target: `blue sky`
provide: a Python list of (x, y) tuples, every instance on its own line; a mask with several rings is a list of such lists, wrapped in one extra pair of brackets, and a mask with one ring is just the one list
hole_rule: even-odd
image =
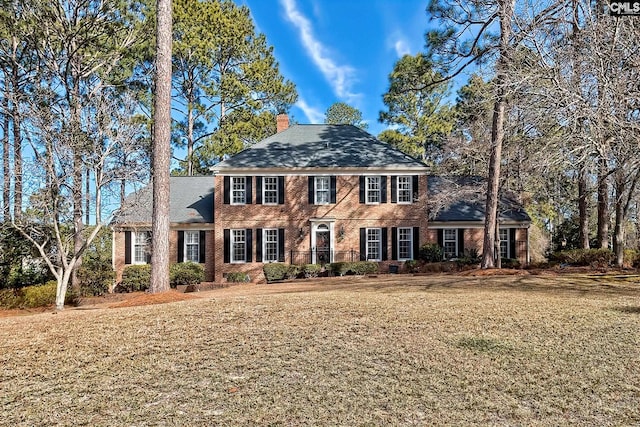
[(416, 54), (424, 49), (424, 33), (428, 26), (428, 20), (426, 12), (427, 0), (235, 0), (239, 4), (245, 5), (250, 9), (257, 31), (266, 34), (268, 44), (272, 46), (282, 74), (297, 85), (299, 99), (289, 113), (300, 123), (322, 123), (327, 107), (340, 100), (361, 110), (372, 134), (377, 135), (386, 127), (378, 122), (379, 112), (385, 108), (381, 98), (388, 88), (388, 74), (392, 71), (394, 63), (404, 54)]

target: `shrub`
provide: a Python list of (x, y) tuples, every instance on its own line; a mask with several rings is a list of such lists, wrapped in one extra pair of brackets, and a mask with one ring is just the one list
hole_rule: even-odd
[(80, 282), (80, 292), (81, 296), (99, 296), (106, 293), (115, 276), (114, 272), (109, 264), (108, 268), (103, 264), (88, 263), (88, 264), (83, 263), (77, 272), (77, 276)]
[(290, 266), (282, 263), (268, 263), (263, 265), (263, 269), (264, 273), (267, 283), (272, 283), (276, 281), (284, 280), (287, 276)]
[(590, 266), (600, 268), (608, 266), (613, 259), (613, 253), (608, 249), (575, 249), (553, 253), (552, 260), (573, 266)]
[(318, 264), (306, 264), (302, 266), (301, 265), (302, 272), (305, 278), (317, 278), (322, 268), (322, 266)]
[(637, 268), (639, 263), (640, 263), (640, 252), (636, 250), (632, 249), (625, 249), (624, 251), (623, 266), (626, 268), (630, 268), (632, 267)]
[(296, 265), (289, 265), (286, 275), (288, 279), (293, 279), (297, 278), (300, 274), (301, 270), (300, 266)]
[(226, 278), (228, 283), (246, 283), (250, 282), (250, 277), (248, 273), (242, 272), (229, 272), (231, 273), (227, 273), (227, 277)]
[(518, 269), (522, 266), (519, 260), (510, 258), (509, 259), (505, 258), (501, 258), (501, 267), (503, 268), (514, 269)]
[(124, 269), (121, 282), (118, 288), (119, 291), (124, 292), (144, 291), (148, 289), (150, 284), (151, 266), (147, 264), (143, 265), (129, 265)]
[(419, 264), (417, 260), (407, 260), (409, 261), (405, 261), (404, 266), (405, 271), (409, 273), (415, 273), (419, 272), (420, 268)]
[(438, 244), (432, 243), (426, 243), (420, 247), (419, 254), (419, 259), (428, 262), (438, 262), (442, 261), (444, 256), (443, 249)]
[(358, 261), (356, 262), (342, 262), (332, 263), (329, 267), (333, 273), (338, 275), (343, 276), (347, 274), (357, 275), (374, 274), (378, 272), (378, 263), (369, 261)]
[(183, 285), (196, 285), (200, 283), (204, 280), (204, 269), (201, 264), (193, 262), (186, 262), (182, 263), (172, 264), (170, 267), (170, 286), (174, 288)]
[[(43, 285), (29, 286), (17, 290), (9, 289), (0, 291), (0, 305), (4, 308), (30, 308), (43, 307), (55, 304), (57, 285), (57, 281), (53, 280)], [(65, 304), (76, 304), (78, 299), (76, 295), (68, 288), (65, 298)]]
[(350, 265), (353, 263), (347, 262), (334, 262), (336, 263), (331, 263), (329, 266), (330, 270), (336, 275), (343, 276), (349, 272), (350, 270)]
[(19, 265), (14, 264), (10, 269), (7, 281), (8, 286), (12, 288), (20, 288), (34, 285), (45, 284), (51, 277), (51, 272), (40, 267), (34, 266), (23, 268)]

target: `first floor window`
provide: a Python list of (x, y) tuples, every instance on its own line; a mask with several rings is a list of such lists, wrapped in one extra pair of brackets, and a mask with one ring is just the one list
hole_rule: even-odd
[(151, 235), (149, 231), (143, 231), (141, 232), (135, 232), (133, 250), (133, 262), (136, 264), (146, 264), (147, 262), (150, 246), (150, 239)]
[(200, 231), (184, 231), (184, 240), (185, 248), (184, 255), (185, 253), (184, 261), (199, 262), (200, 260), (200, 252), (199, 248), (200, 244)]
[(235, 230), (231, 230), (231, 262), (235, 262), (238, 263), (242, 262), (246, 262), (246, 230), (242, 229), (237, 229)]
[(457, 229), (445, 229), (443, 232), (443, 243), (444, 255), (445, 259), (455, 258), (457, 256), (458, 252)]
[(330, 181), (329, 177), (315, 177), (315, 204), (319, 205), (324, 204), (330, 204)]
[(400, 203), (408, 203), (406, 204), (412, 203), (413, 199), (412, 198), (412, 178), (409, 176), (399, 176), (397, 179), (397, 202)]
[(367, 250), (367, 254), (366, 259), (372, 261), (381, 261), (381, 229), (377, 228), (366, 229), (367, 235), (367, 244), (366, 248)]
[(398, 260), (406, 260), (413, 259), (412, 250), (413, 244), (412, 246), (413, 228), (398, 228)]
[(381, 183), (380, 185), (381, 178), (378, 176), (370, 176), (366, 178), (366, 203), (371, 204), (376, 204), (381, 202)]
[(263, 178), (263, 204), (274, 204), (272, 205), (278, 204), (278, 177), (267, 177), (269, 176)]
[(232, 204), (246, 204), (246, 177), (231, 177), (231, 184), (232, 196), (231, 200)]
[(509, 236), (508, 229), (500, 229), (499, 231), (500, 245), (500, 257), (505, 259), (510, 258), (509, 249)]
[(278, 253), (278, 229), (263, 229), (263, 243), (264, 247), (263, 252), (263, 262), (277, 262), (279, 258)]

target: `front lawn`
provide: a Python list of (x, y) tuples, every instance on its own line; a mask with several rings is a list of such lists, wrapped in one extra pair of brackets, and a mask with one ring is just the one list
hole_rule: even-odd
[(517, 276), (505, 277), (436, 276), (432, 277), (387, 276), (375, 279), (334, 279), (302, 284), (245, 285), (195, 294), (199, 297), (176, 303), (119, 308), (91, 307), (0, 319), (0, 424), (16, 426), (45, 425), (276, 425), (297, 426), (320, 425), (638, 425), (640, 416), (640, 285), (614, 278)]

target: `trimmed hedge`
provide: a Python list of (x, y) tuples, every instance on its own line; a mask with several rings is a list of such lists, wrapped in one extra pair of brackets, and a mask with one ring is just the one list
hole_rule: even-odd
[(80, 291), (82, 296), (100, 296), (106, 293), (115, 276), (115, 273), (110, 265), (106, 266), (102, 264), (93, 263), (89, 264), (85, 264), (83, 263), (77, 271), (77, 276), (80, 282)]
[(426, 243), (420, 247), (419, 254), (419, 259), (428, 262), (442, 262), (444, 254), (443, 249), (438, 244), (432, 243)]
[(350, 274), (353, 275), (357, 275), (374, 274), (378, 272), (378, 263), (369, 261), (359, 261), (355, 262), (343, 262), (331, 263), (329, 267), (333, 273), (337, 275), (342, 276)]
[[(43, 307), (55, 304), (57, 285), (56, 280), (52, 280), (43, 285), (28, 286), (20, 289), (10, 289), (0, 290), (0, 306), (7, 309), (24, 308), (30, 308)], [(75, 305), (79, 298), (68, 288), (64, 303)]]
[(185, 262), (181, 263), (173, 264), (170, 267), (170, 286), (174, 288), (183, 285), (196, 285), (201, 283), (205, 279), (204, 269), (201, 264), (192, 262)]
[(572, 250), (568, 250), (554, 253), (552, 259), (555, 261), (573, 266), (581, 266), (604, 267), (609, 266), (614, 258), (613, 252), (608, 249), (576, 249)]
[(250, 277), (247, 273), (243, 272), (229, 272), (231, 273), (227, 273), (226, 280), (230, 283), (246, 283), (250, 282)]
[(271, 283), (283, 280), (288, 277), (287, 275), (291, 266), (281, 263), (268, 263), (263, 265), (263, 270), (267, 283)]
[(127, 292), (144, 291), (148, 289), (150, 285), (151, 265), (147, 264), (142, 265), (128, 265), (123, 271), (122, 280), (116, 288), (116, 291), (121, 292)]
[(318, 264), (305, 264), (301, 266), (302, 274), (303, 274), (305, 278), (316, 278), (322, 270), (322, 266)]

